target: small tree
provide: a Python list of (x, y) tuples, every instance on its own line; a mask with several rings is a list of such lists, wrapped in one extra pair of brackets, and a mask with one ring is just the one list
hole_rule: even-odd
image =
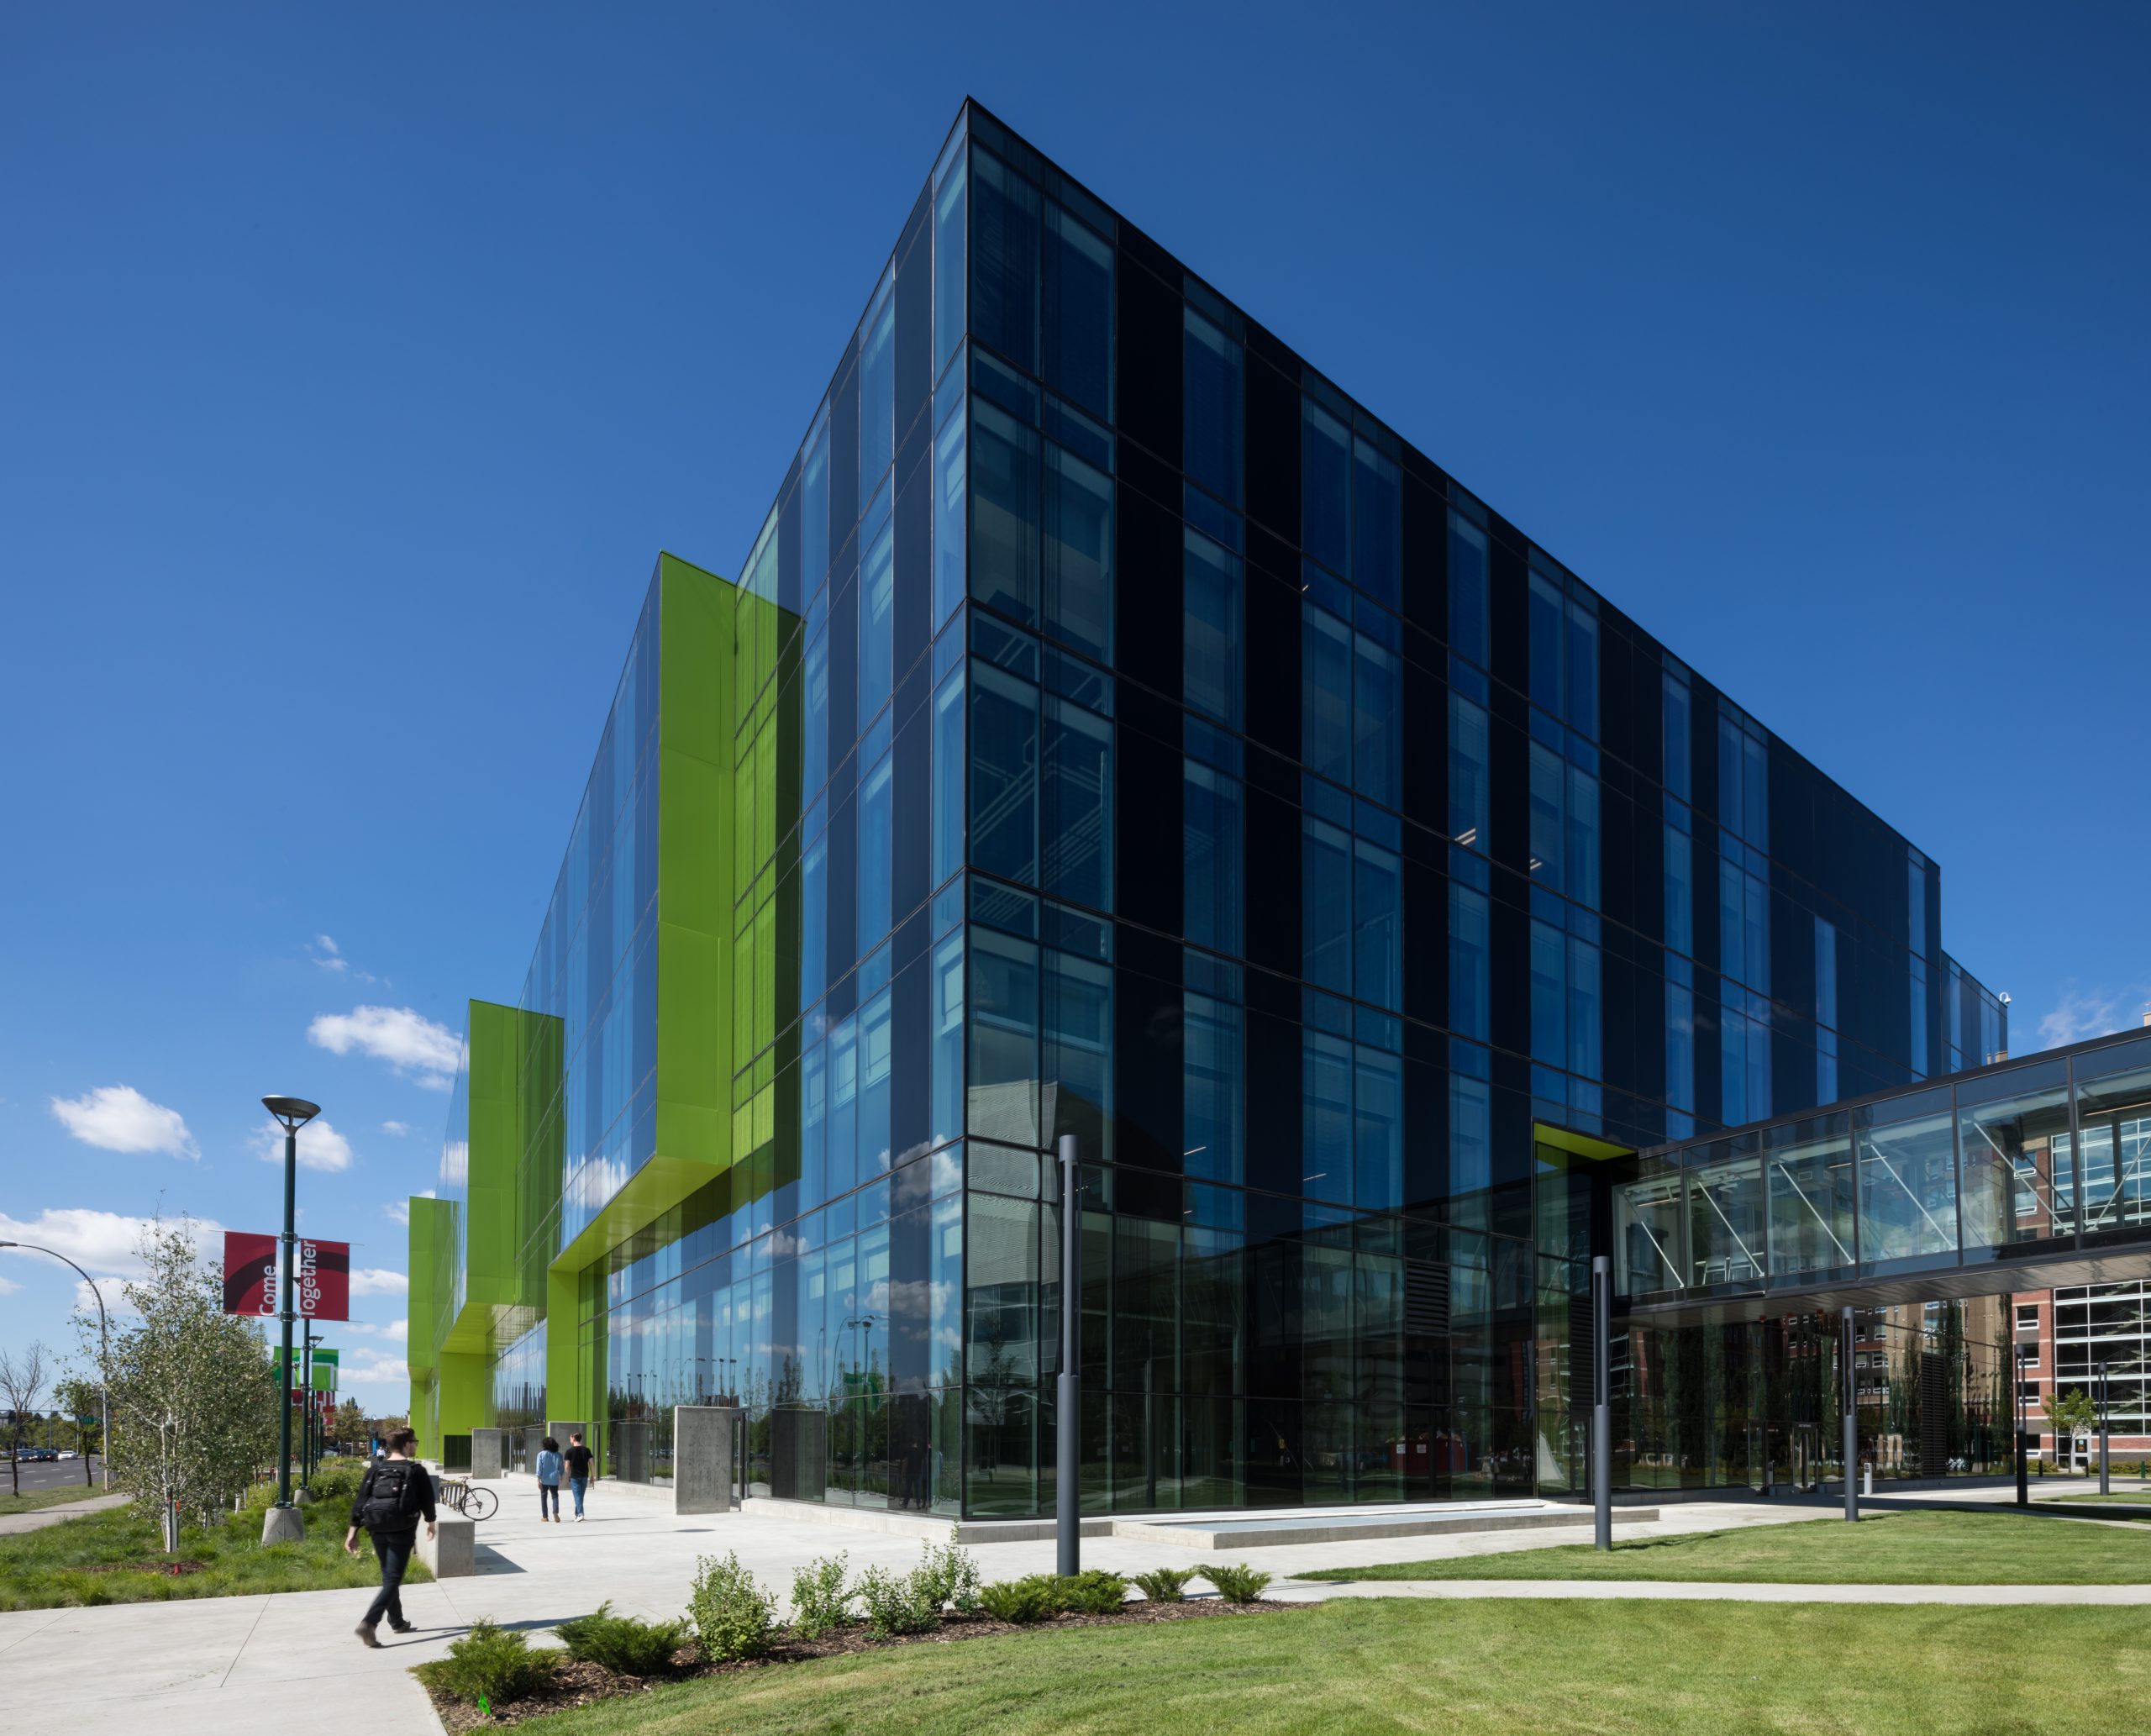
[(362, 1408), (355, 1398), (345, 1398), (336, 1410), (333, 1427), (333, 1434), (335, 1443), (347, 1450), (355, 1449), (363, 1454), (366, 1445), (366, 1423)]
[[(125, 1307), (137, 1322), (113, 1333), (109, 1366), (113, 1440), (109, 1444), (114, 1483), (162, 1515), (166, 1549), (176, 1552), (181, 1508), (204, 1514), (229, 1507), (274, 1448), (282, 1391), (253, 1322), (224, 1313), (221, 1280), (198, 1259), (191, 1222), (158, 1218), (145, 1224), (138, 1246), (146, 1273), (123, 1287)], [(95, 1327), (85, 1327), (87, 1349)]]
[(0, 1350), (0, 1395), (13, 1415), (13, 1443), (9, 1461), (13, 1493), (19, 1494), (19, 1468), (23, 1420), (26, 1414), (34, 1418), (53, 1372), (50, 1350), (35, 1341), (19, 1353)]
[(102, 1408), (102, 1389), (95, 1377), (71, 1375), (57, 1382), (56, 1396), (61, 1409), (75, 1420), (78, 1449), (83, 1460), (86, 1486), (95, 1483), (92, 1464), (93, 1454), (103, 1452), (103, 1442), (95, 1432)]
[(2066, 1439), (2073, 1446), (2077, 1439), (2095, 1431), (2097, 1424), (2096, 1407), (2080, 1388), (2071, 1388), (2065, 1393), (2050, 1392), (2041, 1401), (2041, 1407), (2056, 1440), (2058, 1458), (2062, 1441)]

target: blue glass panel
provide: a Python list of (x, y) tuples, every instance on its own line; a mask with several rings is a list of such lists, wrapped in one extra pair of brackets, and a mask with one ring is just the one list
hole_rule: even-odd
[(1309, 816), (1302, 820), (1302, 974), (1307, 981), (1342, 995), (1351, 992), (1351, 950), (1352, 842), (1348, 834)]
[(1338, 573), (1350, 570), (1350, 436), (1344, 423), (1309, 398), (1303, 401), (1302, 450), (1302, 546), (1306, 552)]
[(965, 330), (966, 266), (966, 167), (964, 154), (959, 150), (941, 179), (935, 197), (934, 237), (934, 349), (936, 376), (954, 355)]
[(1240, 345), (1191, 308), (1184, 310), (1183, 464), (1186, 476), (1219, 498), (1236, 507), (1242, 503), (1244, 393), (1244, 361)]
[(1453, 509), (1449, 515), (1449, 641), (1451, 650), (1483, 668), (1490, 664), (1487, 597), (1488, 544), (1486, 530)]
[(1309, 768), (1339, 783), (1350, 783), (1352, 767), (1353, 700), (1352, 689), (1353, 634), (1345, 622), (1318, 608), (1311, 600), (1302, 602), (1301, 644), (1302, 683), (1301, 706), (1302, 760)]
[(988, 153), (975, 150), (972, 157), (970, 328), (974, 334), (1029, 372), (1037, 371), (1040, 201), (1039, 192)]
[(1222, 953), (1236, 954), (1241, 950), (1242, 797), (1239, 781), (1191, 759), (1185, 764), (1183, 794), (1183, 931), (1187, 940)]
[(1401, 513), (1402, 495), (1401, 471), (1391, 459), (1364, 437), (1354, 442), (1353, 535), (1352, 576), (1354, 584), (1391, 609), (1400, 607), (1402, 547)]
[(1238, 1184), (1244, 1180), (1242, 1121), (1244, 1094), (1241, 1013), (1238, 1006), (1191, 992), (1183, 997), (1183, 1094), (1184, 1171), (1188, 1176)]
[(966, 462), (967, 418), (961, 399), (935, 439), (933, 530), (934, 619), (938, 627), (959, 608), (965, 595), (967, 490)]
[(1184, 535), (1183, 587), (1183, 687), (1186, 702), (1229, 725), (1239, 728), (1241, 713), (1242, 568), (1240, 560), (1207, 539), (1189, 532)]
[(1355, 842), (1353, 911), (1354, 934), (1353, 979), (1359, 998), (1394, 1009), (1402, 1006), (1402, 919), (1401, 870), (1398, 857), (1362, 838)]
[(1449, 1028), (1456, 1033), (1485, 1040), (1490, 1036), (1489, 978), (1491, 945), (1488, 895), (1453, 880), (1449, 887)]
[(1054, 637), (1107, 664), (1112, 660), (1113, 538), (1113, 484), (1109, 476), (1057, 447), (1048, 445), (1044, 455), (1043, 551), (1044, 625)]

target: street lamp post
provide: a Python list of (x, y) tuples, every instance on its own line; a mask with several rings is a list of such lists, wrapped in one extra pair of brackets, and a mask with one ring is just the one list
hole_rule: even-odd
[(2108, 1404), (2109, 1401), (2107, 1363), (2102, 1360), (2096, 1366), (2098, 1401), (2099, 1444), (2099, 1493), (2102, 1497), (2110, 1495)]
[[(109, 1371), (108, 1318), (97, 1285), (81, 1266), (55, 1251), (37, 1245), (0, 1239), (0, 1248), (14, 1248), (45, 1254), (71, 1266), (89, 1286), (98, 1307), (100, 1326), (100, 1367), (101, 1439), (104, 1486), (110, 1488)], [(86, 1486), (89, 1481), (88, 1469), (86, 1463)]]
[(2027, 1460), (2025, 1396), (2026, 1369), (2030, 1359), (2030, 1348), (2020, 1342), (2016, 1345), (2014, 1394), (2013, 1401), (2015, 1423), (2014, 1465), (2016, 1484), (2016, 1503), (2020, 1507), (2028, 1507), (2028, 1468)]
[(296, 1251), (295, 1209), (297, 1132), (321, 1112), (318, 1105), (293, 1097), (271, 1096), (262, 1098), (265, 1107), (285, 1129), (283, 1215), (281, 1239), (280, 1311), (281, 1355), (280, 1368), (281, 1402), (277, 1500), (264, 1514), (263, 1544), (304, 1539), (304, 1522), (292, 1499), (292, 1410), (290, 1385), (293, 1373), (292, 1353)]

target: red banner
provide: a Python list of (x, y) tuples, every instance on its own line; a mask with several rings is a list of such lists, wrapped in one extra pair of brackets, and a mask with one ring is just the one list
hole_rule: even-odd
[(278, 1308), (276, 1277), (277, 1265), (277, 1237), (227, 1230), (224, 1234), (224, 1313), (273, 1318)]
[(297, 1263), (294, 1307), (301, 1318), (341, 1321), (349, 1319), (350, 1274), (350, 1244), (302, 1239), (297, 1242)]
[[(275, 1318), (281, 1306), (277, 1236), (226, 1231), (224, 1256), (224, 1313)], [(293, 1301), (295, 1316), (303, 1319), (346, 1321), (349, 1318), (350, 1247), (348, 1244), (299, 1239)]]

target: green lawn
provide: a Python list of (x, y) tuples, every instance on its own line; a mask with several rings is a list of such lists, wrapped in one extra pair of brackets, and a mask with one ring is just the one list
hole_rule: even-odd
[(16, 1514), (34, 1512), (101, 1496), (106, 1493), (101, 1484), (87, 1486), (77, 1482), (66, 1487), (24, 1491), (18, 1495), (7, 1493), (3, 1486), (0, 1486), (0, 1515)]
[(2103, 1497), (2095, 1493), (2064, 1497), (2041, 1497), (2039, 1500), (2062, 1502), (2070, 1505), (2108, 1503), (2137, 1505), (2151, 1505), (2151, 1489), (2131, 1491), (2118, 1491)]
[(1831, 1736), (2112, 1735), (2117, 1712), (2151, 1689), (2151, 1635), (2138, 1609), (1867, 1607), (1572, 1601), (1343, 1599), (1303, 1612), (1056, 1632), (899, 1649), (690, 1681), (529, 1721), (526, 1736), (697, 1736), (734, 1729), (765, 1736), (894, 1732), (949, 1735), (1136, 1733), (1153, 1736), (1318, 1736), (1401, 1732), (1498, 1736), (1555, 1731), (1601, 1736), (1723, 1736), (1728, 1732)]
[(2132, 1584), (2151, 1581), (2151, 1536), (2043, 1515), (2015, 1512), (1901, 1512), (1875, 1515), (1854, 1525), (1828, 1518), (1656, 1539), (1621, 1540), (1605, 1555), (1586, 1544), (1309, 1572), (1296, 1576), (1316, 1581), (1575, 1579), (1799, 1583), (1981, 1585)]
[[(28, 1533), (0, 1539), (0, 1609), (192, 1598), (378, 1584), (378, 1565), (363, 1537), (360, 1560), (352, 1560), (341, 1549), (349, 1500), (306, 1509), (308, 1528), (303, 1543), (264, 1549), (260, 1543), (260, 1512), (252, 1508), (214, 1529), (183, 1528), (179, 1560), (204, 1564), (200, 1570), (174, 1575), (121, 1564), (154, 1564), (165, 1560), (156, 1515), (133, 1504), (71, 1519)], [(431, 1577), (414, 1560), (408, 1578), (416, 1583)]]

